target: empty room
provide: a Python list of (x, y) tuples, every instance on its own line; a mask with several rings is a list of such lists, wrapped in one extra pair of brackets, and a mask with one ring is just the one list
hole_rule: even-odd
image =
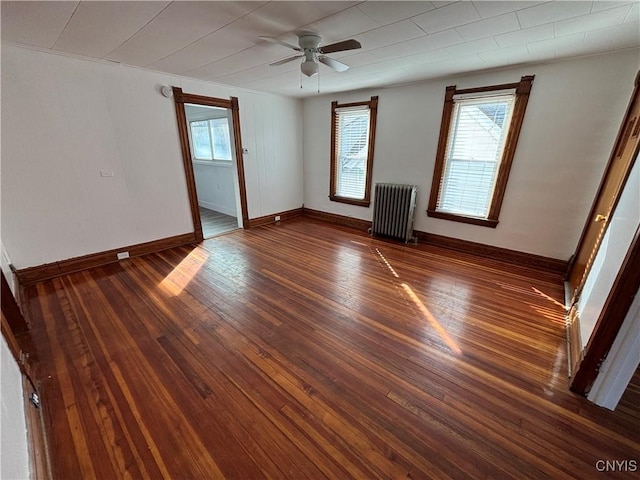
[(640, 462), (640, 164), (640, 1), (465, 1), (1, 1), (1, 153), (0, 202), (2, 297), (0, 479), (390, 479), (539, 479), (638, 478)]

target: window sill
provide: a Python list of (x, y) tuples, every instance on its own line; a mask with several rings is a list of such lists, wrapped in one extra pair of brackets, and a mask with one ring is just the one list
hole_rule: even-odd
[(431, 210), (427, 210), (428, 217), (433, 217), (453, 221), (481, 226), (492, 228), (496, 228), (499, 222), (497, 219), (484, 219), (459, 215)]
[(331, 201), (360, 206), (367, 207), (371, 206), (370, 205), (370, 200), (364, 199), (361, 200), (357, 199), (350, 198), (331, 195), (329, 197)]
[(213, 166), (224, 167), (228, 168), (232, 167), (232, 161), (228, 160), (207, 160), (193, 159), (192, 162), (197, 165)]

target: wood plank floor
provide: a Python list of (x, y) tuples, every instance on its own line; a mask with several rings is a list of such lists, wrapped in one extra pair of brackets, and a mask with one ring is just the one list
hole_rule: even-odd
[(538, 479), (637, 478), (637, 473), (599, 473), (595, 467), (597, 460), (640, 459), (637, 415), (631, 407), (616, 413), (599, 408), (567, 391), (561, 278), (427, 246), (408, 246), (377, 240), (355, 232), (303, 218), (217, 237), (198, 246), (173, 249), (41, 283), (24, 291), (39, 361), (55, 479), (171, 478), (176, 479), (238, 478), (345, 479), (407, 478), (414, 479)]
[(237, 218), (215, 211), (203, 207), (199, 207), (204, 238), (207, 239), (219, 234), (231, 231), (238, 228)]

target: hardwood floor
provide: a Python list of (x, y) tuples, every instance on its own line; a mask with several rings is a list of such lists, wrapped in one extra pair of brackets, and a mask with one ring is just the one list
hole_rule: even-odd
[(640, 459), (637, 415), (631, 408), (611, 413), (569, 393), (567, 386), (562, 278), (424, 245), (408, 246), (373, 239), (353, 231), (301, 218), (252, 230), (241, 230), (203, 242), (200, 246), (177, 248), (41, 283), (25, 291), (43, 382), (42, 394), (49, 430), (55, 479), (169, 478), (180, 479), (331, 478), (494, 479), (636, 478), (637, 473), (596, 471), (597, 460)]
[(199, 206), (203, 231), (203, 235), (205, 239), (210, 238), (216, 235), (234, 230), (238, 228), (237, 218)]

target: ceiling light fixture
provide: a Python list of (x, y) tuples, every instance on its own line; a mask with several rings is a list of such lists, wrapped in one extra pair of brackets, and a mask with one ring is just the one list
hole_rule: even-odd
[(302, 73), (308, 77), (311, 77), (317, 74), (318, 74), (319, 68), (319, 64), (312, 60), (305, 59), (305, 60), (301, 65), (301, 69)]

